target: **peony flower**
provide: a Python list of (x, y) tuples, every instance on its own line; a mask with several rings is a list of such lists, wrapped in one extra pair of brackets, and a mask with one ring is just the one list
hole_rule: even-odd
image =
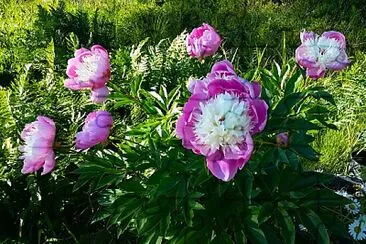
[(53, 151), (53, 145), (55, 137), (56, 131), (55, 123), (49, 118), (44, 116), (38, 116), (36, 121), (26, 125), (21, 134), (21, 138), (25, 141), (25, 145), (19, 147), (19, 150), (23, 153), (20, 158), (24, 160), (24, 164), (21, 173), (26, 174), (38, 171), (41, 168), (43, 168), (42, 175), (46, 174), (52, 171), (55, 165), (55, 155)]
[(83, 48), (76, 50), (74, 58), (69, 59), (68, 64), (67, 70), (66, 72), (69, 78), (65, 80), (64, 85), (66, 87), (73, 90), (91, 89), (94, 94), (92, 100), (99, 103), (104, 101), (108, 96), (104, 96), (97, 99), (95, 98), (95, 94), (101, 93), (101, 88), (104, 95), (109, 92), (105, 85), (109, 81), (110, 77), (110, 63), (107, 51), (103, 47), (99, 45), (93, 45), (90, 50)]
[(266, 124), (268, 105), (260, 98), (261, 86), (256, 82), (248, 82), (236, 75), (230, 62), (226, 61), (222, 61), (215, 64), (212, 69), (205, 79), (201, 80), (196, 80), (189, 87), (192, 94), (188, 101), (183, 108), (183, 113), (177, 122), (176, 129), (177, 136), (182, 139), (182, 143), (185, 148), (190, 149), (197, 154), (205, 156), (208, 168), (214, 176), (224, 181), (229, 181), (234, 177), (238, 169), (242, 169), (245, 164), (249, 160), (253, 150), (253, 135), (263, 130)]
[(364, 215), (363, 215), (358, 218), (359, 219), (354, 220), (354, 222), (349, 225), (349, 233), (352, 237), (353, 239), (358, 240), (362, 240), (366, 239), (366, 216)]
[(346, 43), (344, 35), (342, 33), (334, 31), (328, 31), (319, 36), (313, 32), (300, 32), (300, 38), (302, 43), (296, 50), (295, 57), (297, 63), (305, 68), (308, 76), (313, 79), (317, 79), (324, 76), (326, 69), (335, 70), (339, 70), (343, 69), (350, 64), (347, 55), (345, 51), (346, 47)]
[(107, 140), (110, 132), (110, 128), (112, 127), (113, 121), (112, 117), (109, 112), (101, 110), (94, 112), (90, 113), (85, 120), (85, 123), (81, 132), (76, 133), (76, 149), (85, 149), (90, 148), (98, 144)]
[(202, 26), (193, 29), (191, 33), (187, 36), (186, 43), (187, 50), (189, 55), (196, 58), (201, 59), (208, 56), (212, 56), (218, 49), (221, 43), (221, 37), (217, 33), (215, 29), (209, 25), (204, 23)]
[(276, 135), (276, 141), (278, 145), (282, 147), (286, 147), (288, 144), (288, 142), (289, 138), (288, 133), (278, 133), (280, 134)]

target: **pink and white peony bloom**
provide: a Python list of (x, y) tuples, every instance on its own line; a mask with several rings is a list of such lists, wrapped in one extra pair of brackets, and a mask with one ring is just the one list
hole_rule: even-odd
[[(65, 80), (64, 85), (66, 87), (73, 90), (90, 89), (94, 92), (92, 99), (95, 102), (99, 103), (104, 101), (107, 97), (106, 93), (108, 89), (106, 85), (110, 78), (110, 63), (108, 53), (102, 46), (98, 45), (93, 45), (90, 50), (83, 48), (76, 50), (74, 58), (69, 59), (68, 64), (67, 70), (66, 72), (69, 78)], [(100, 96), (97, 100), (95, 94), (101, 94), (101, 89), (103, 89), (103, 98)]]
[(27, 174), (38, 171), (41, 168), (43, 168), (42, 175), (46, 174), (52, 171), (55, 165), (55, 155), (53, 149), (53, 144), (55, 139), (56, 129), (55, 124), (50, 118), (43, 116), (38, 116), (36, 121), (26, 125), (21, 134), (21, 138), (25, 141), (25, 145), (19, 147), (19, 150), (23, 153), (20, 158), (24, 160), (24, 164), (21, 172), (24, 174)]
[(81, 132), (76, 133), (76, 149), (85, 149), (90, 148), (94, 146), (107, 140), (109, 136), (110, 132), (110, 128), (112, 127), (113, 123), (113, 119), (109, 112), (101, 110), (90, 113), (85, 120), (85, 123)]
[(187, 50), (189, 55), (196, 58), (201, 59), (208, 56), (212, 56), (218, 49), (221, 43), (221, 37), (217, 33), (215, 29), (209, 25), (204, 23), (202, 26), (193, 29), (191, 33), (187, 36), (186, 43)]
[(234, 71), (231, 63), (227, 61), (222, 61), (215, 64), (212, 69), (205, 79), (201, 80), (195, 80), (189, 87), (192, 94), (188, 101), (183, 108), (183, 113), (177, 122), (176, 129), (176, 133), (182, 140), (183, 146), (188, 149), (192, 149), (196, 154), (205, 155), (208, 168), (214, 176), (224, 181), (229, 181), (234, 177), (238, 169), (242, 169), (250, 158), (254, 147), (252, 136), (253, 135), (263, 130), (266, 124), (268, 107), (264, 100), (260, 99), (261, 86), (256, 82), (249, 82), (237, 76)]
[(325, 32), (320, 36), (313, 32), (301, 32), (300, 37), (302, 44), (296, 49), (295, 58), (297, 63), (305, 68), (308, 76), (313, 79), (317, 79), (324, 76), (326, 69), (335, 70), (339, 70), (343, 69), (350, 64), (347, 55), (345, 51), (346, 47), (346, 41), (344, 36), (342, 33), (334, 31)]

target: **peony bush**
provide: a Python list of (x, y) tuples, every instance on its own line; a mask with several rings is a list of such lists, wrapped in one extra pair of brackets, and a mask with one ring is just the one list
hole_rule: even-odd
[[(314, 81), (324, 76), (326, 70), (340, 70), (349, 65), (343, 33), (331, 31), (319, 36), (312, 32), (301, 32), (301, 43), (293, 58), (302, 68), (292, 62), (280, 64), (274, 62), (271, 70), (260, 67), (242, 72), (235, 64), (235, 59), (231, 52), (217, 53), (222, 41), (214, 28), (205, 23), (189, 34), (183, 33), (166, 47), (160, 46), (143, 49), (146, 41), (129, 51), (119, 50), (112, 54), (100, 45), (77, 49), (67, 65), (64, 87), (73, 90), (91, 90), (91, 99), (78, 110), (82, 115), (72, 133), (73, 141), (65, 140), (60, 128), (67, 123), (58, 124), (56, 115), (38, 115), (37, 120), (25, 126), (21, 135), (24, 145), (19, 148), (22, 153), (23, 174), (33, 173), (38, 181), (47, 174), (57, 178), (58, 157), (74, 162), (78, 178), (73, 187), (74, 194), (85, 190), (90, 204), (84, 207), (90, 210), (89, 221), (101, 229), (111, 231), (116, 240), (131, 233), (139, 243), (294, 243), (300, 241), (330, 243), (336, 240), (363, 240), (366, 236), (366, 225), (361, 202), (335, 191), (331, 185), (336, 176), (330, 174), (303, 170), (302, 162), (317, 161), (319, 154), (311, 147), (315, 135), (325, 128), (336, 128), (331, 121), (331, 109), (335, 104), (332, 95)], [(351, 219), (355, 214), (360, 214), (358, 219)], [(172, 77), (178, 77), (175, 83), (171, 82)], [(86, 98), (84, 93), (74, 95)], [(41, 176), (36, 172), (43, 167)]]

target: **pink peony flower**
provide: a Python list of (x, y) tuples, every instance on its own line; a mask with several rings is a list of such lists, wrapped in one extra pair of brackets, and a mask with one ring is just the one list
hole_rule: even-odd
[(188, 101), (183, 108), (183, 113), (177, 122), (176, 131), (178, 137), (182, 139), (182, 143), (185, 148), (190, 149), (197, 154), (205, 155), (208, 168), (214, 176), (224, 181), (229, 181), (234, 177), (238, 169), (242, 169), (250, 158), (254, 147), (252, 137), (255, 134), (263, 130), (266, 124), (268, 107), (264, 100), (260, 99), (261, 87), (257, 82), (249, 82), (237, 76), (234, 71), (232, 64), (228, 61), (222, 61), (215, 64), (212, 69), (205, 79), (201, 80), (196, 80), (189, 86), (192, 94)]
[(74, 58), (69, 59), (68, 64), (67, 70), (66, 72), (69, 78), (65, 80), (64, 85), (66, 87), (73, 90), (91, 89), (94, 94), (92, 100), (99, 103), (104, 101), (108, 96), (99, 97), (97, 100), (95, 94), (100, 94), (102, 87), (104, 96), (107, 89), (105, 85), (109, 81), (110, 77), (110, 63), (107, 51), (103, 47), (99, 45), (93, 45), (90, 50), (83, 48), (76, 50)]
[(282, 132), (284, 133), (280, 133), (276, 135), (276, 141), (278, 145), (282, 147), (286, 147), (288, 144), (289, 138), (288, 133)]
[(221, 39), (214, 28), (209, 25), (204, 23), (202, 26), (193, 29), (191, 33), (187, 37), (186, 42), (187, 50), (190, 56), (201, 59), (208, 56), (212, 56), (218, 49), (221, 43)]
[(345, 51), (346, 47), (346, 43), (344, 35), (342, 33), (334, 31), (325, 32), (320, 36), (313, 32), (301, 32), (300, 37), (302, 44), (296, 49), (295, 58), (297, 63), (305, 68), (308, 76), (313, 79), (317, 79), (324, 76), (326, 69), (335, 70), (339, 70), (343, 69), (350, 64), (347, 55)]
[(76, 133), (76, 149), (85, 149), (90, 148), (94, 146), (107, 140), (110, 132), (110, 128), (112, 127), (113, 121), (112, 117), (109, 112), (101, 110), (90, 113), (85, 120), (85, 123), (81, 132)]
[(49, 118), (44, 116), (38, 116), (36, 121), (26, 125), (21, 134), (21, 138), (25, 141), (25, 145), (19, 147), (19, 150), (23, 153), (20, 158), (24, 160), (24, 164), (21, 173), (26, 174), (38, 171), (39, 169), (43, 167), (42, 175), (46, 174), (52, 171), (55, 165), (55, 155), (53, 151), (53, 145), (55, 137), (56, 131), (55, 123)]

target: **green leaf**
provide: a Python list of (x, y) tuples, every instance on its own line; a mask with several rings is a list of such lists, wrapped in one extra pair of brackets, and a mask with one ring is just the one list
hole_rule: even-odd
[(310, 88), (307, 94), (315, 98), (316, 99), (322, 99), (329, 102), (330, 103), (334, 105), (336, 105), (335, 101), (332, 95), (326, 91), (325, 92), (325, 88), (321, 87), (313, 87), (315, 88)]
[(245, 244), (247, 243), (247, 239), (242, 229), (236, 228), (235, 229), (234, 233), (235, 243), (238, 244)]
[(213, 244), (234, 244), (233, 240), (231, 239), (230, 235), (229, 235), (225, 232), (218, 232), (220, 233), (216, 233), (216, 237), (210, 242)]
[(123, 182), (118, 185), (118, 187), (119, 189), (124, 191), (127, 192), (137, 193), (144, 192), (146, 189), (142, 186), (140, 182), (133, 180), (129, 180), (124, 182)]
[(279, 208), (277, 209), (279, 213), (278, 220), (281, 230), (281, 235), (284, 237), (285, 243), (294, 244), (295, 242), (295, 227), (290, 215), (289, 214), (285, 209)]
[(296, 85), (301, 80), (301, 71), (296, 71), (298, 72), (294, 73), (286, 83), (285, 90), (285, 96), (289, 95), (290, 94), (295, 91)]
[(263, 231), (257, 227), (255, 223), (254, 222), (246, 226), (246, 230), (247, 236), (248, 236), (250, 241), (254, 243), (262, 244), (266, 244), (267, 242), (266, 238)]
[(171, 217), (170, 213), (167, 213), (164, 218), (163, 216), (160, 221), (160, 235), (164, 236), (165, 237), (167, 233), (167, 231), (171, 223)]
[(292, 110), (295, 105), (301, 101), (303, 101), (303, 99), (306, 95), (305, 94), (301, 92), (296, 92), (298, 93), (292, 93), (288, 95), (281, 99), (273, 111), (273, 115), (277, 116), (278, 115), (284, 115), (288, 114)]
[(326, 244), (330, 244), (330, 240), (326, 229), (325, 226), (318, 215), (316, 213), (309, 209), (303, 209), (305, 208), (297, 210), (296, 213), (296, 217), (298, 218), (299, 222), (303, 224), (309, 231), (317, 241), (319, 243)]
[(305, 158), (311, 161), (318, 161), (318, 154), (311, 146), (307, 145), (292, 145), (291, 148), (300, 155)]
[(260, 225), (268, 220), (273, 216), (273, 212), (274, 206), (272, 203), (264, 203), (261, 207), (260, 212), (258, 216), (258, 221)]
[(283, 241), (279, 239), (280, 237), (276, 234), (278, 234), (278, 230), (274, 228), (275, 227), (271, 224), (269, 224), (265, 223), (260, 226), (263, 231), (265, 234), (266, 239), (269, 240), (271, 244), (283, 244)]

